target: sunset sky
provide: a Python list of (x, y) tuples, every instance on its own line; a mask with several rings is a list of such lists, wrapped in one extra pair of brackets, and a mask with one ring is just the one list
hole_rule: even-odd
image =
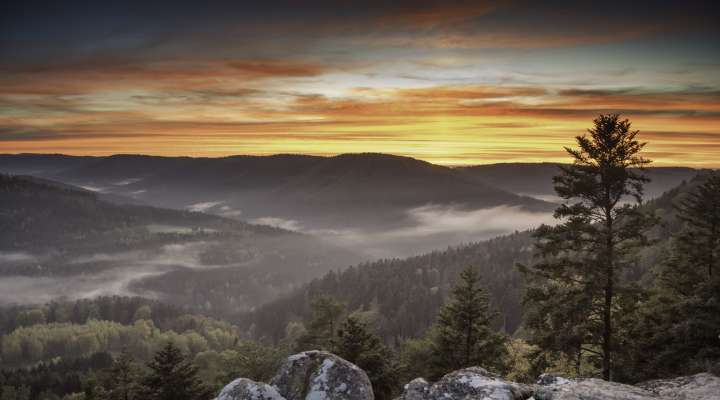
[(602, 112), (621, 112), (641, 133), (640, 138), (649, 142), (646, 153), (656, 164), (720, 167), (720, 12), (716, 2), (608, 1), (599, 2), (567, 1), (436, 1), (309, 1), (159, 2), (147, 0), (106, 2), (20, 1), (0, 7), (0, 153), (28, 152), (105, 155), (119, 153), (206, 156), (290, 153), (329, 155), (350, 152), (382, 152), (400, 154), (449, 165), (523, 161), (566, 161), (563, 148), (592, 124), (592, 118)]

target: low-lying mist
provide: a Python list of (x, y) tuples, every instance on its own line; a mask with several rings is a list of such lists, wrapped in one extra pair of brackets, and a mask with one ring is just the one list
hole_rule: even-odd
[(301, 221), (270, 217), (257, 219), (251, 222), (274, 226), (315, 235), (342, 247), (349, 248), (359, 252), (369, 259), (403, 257), (415, 255), (466, 243), (480, 241), (521, 230), (531, 229), (542, 224), (553, 224), (555, 221), (551, 213), (527, 211), (519, 207), (506, 206), (478, 209), (467, 209), (460, 206), (446, 205), (428, 205), (406, 210), (406, 224), (390, 229), (378, 227), (361, 229), (352, 227), (336, 229), (315, 229), (305, 226)]
[(17, 303), (43, 303), (60, 297), (71, 299), (88, 298), (106, 295), (141, 295), (145, 297), (158, 297), (152, 291), (140, 290), (132, 284), (149, 277), (162, 275), (171, 271), (184, 268), (193, 270), (247, 266), (254, 260), (250, 257), (242, 262), (218, 265), (207, 262), (203, 255), (214, 246), (218, 246), (219, 242), (198, 241), (194, 242), (169, 244), (151, 249), (110, 253), (95, 253), (82, 255), (62, 262), (66, 266), (66, 272), (61, 275), (52, 270), (53, 265), (61, 262), (49, 255), (33, 255), (26, 253), (0, 253), (0, 261), (10, 264), (31, 265), (35, 261), (48, 265), (47, 274), (19, 275), (1, 276), (0, 281), (0, 304)]

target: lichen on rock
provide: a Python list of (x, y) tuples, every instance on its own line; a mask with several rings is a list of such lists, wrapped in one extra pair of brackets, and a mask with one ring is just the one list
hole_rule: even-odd
[(216, 399), (217, 400), (287, 400), (279, 394), (275, 388), (265, 383), (257, 382), (244, 378), (239, 378), (224, 387)]
[(672, 400), (720, 400), (720, 377), (707, 373), (702, 373), (694, 375), (679, 377), (678, 378), (654, 380), (641, 383), (636, 385), (661, 396), (663, 399)]
[(365, 372), (353, 364), (331, 353), (320, 351), (308, 351), (288, 357), (276, 375), (270, 382), (286, 400), (374, 400), (372, 386)]

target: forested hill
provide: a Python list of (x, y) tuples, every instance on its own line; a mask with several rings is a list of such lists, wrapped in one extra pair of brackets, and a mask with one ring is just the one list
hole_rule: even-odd
[(522, 278), (514, 267), (514, 263), (530, 261), (532, 253), (532, 234), (526, 231), (478, 243), (448, 249), (405, 259), (387, 259), (358, 265), (339, 272), (331, 272), (313, 281), (291, 296), (260, 307), (256, 312), (242, 316), (238, 322), (239, 327), (254, 325), (253, 330), (258, 337), (264, 337), (276, 341), (284, 336), (287, 322), (304, 318), (310, 311), (309, 300), (321, 294), (328, 294), (345, 303), (349, 311), (367, 311), (369, 316), (373, 319), (379, 334), (387, 340), (403, 337), (418, 337), (429, 327), (456, 277), (469, 264), (481, 270), (482, 282), (489, 290), (493, 305), (503, 311), (504, 318), (496, 322), (511, 333), (519, 326), (521, 318)]
[(62, 184), (25, 177), (4, 175), (0, 175), (0, 229), (3, 233), (0, 237), (0, 250), (10, 250), (35, 249), (47, 247), (64, 247), (76, 245), (89, 246), (106, 238), (122, 242), (129, 241), (147, 231), (147, 227), (152, 225), (185, 227), (189, 229), (202, 230), (243, 232), (244, 231), (280, 232), (280, 230), (268, 227), (254, 226), (237, 221), (199, 213), (140, 206), (115, 204), (100, 199), (96, 193)]
[(94, 192), (33, 178), (0, 175), (0, 303), (42, 303), (65, 295), (72, 299), (112, 294), (127, 294), (157, 297), (195, 312), (205, 312), (220, 317), (267, 302), (330, 270), (353, 264), (363, 260), (354, 253), (311, 236), (262, 225), (256, 225), (204, 213), (111, 203), (103, 200)]
[[(489, 292), (492, 306), (501, 313), (495, 326), (513, 334), (521, 325), (524, 280), (515, 265), (532, 261), (534, 240), (530, 230), (482, 242), (470, 244), (411, 258), (382, 260), (359, 265), (340, 272), (331, 272), (313, 281), (289, 297), (264, 305), (254, 312), (239, 317), (240, 326), (251, 326), (255, 335), (278, 341), (285, 333), (287, 322), (304, 319), (309, 314), (309, 300), (321, 294), (328, 294), (345, 303), (349, 311), (365, 311), (367, 316), (374, 320), (378, 331), (388, 342), (403, 337), (415, 337), (422, 334), (431, 324), (449, 289), (462, 269), (471, 264), (480, 271), (481, 280)], [(704, 180), (704, 176), (698, 176), (643, 206), (648, 210), (654, 212), (663, 222), (651, 232), (660, 241), (643, 251), (636, 267), (628, 270), (625, 279), (647, 283), (653, 279), (652, 267), (661, 257), (669, 236), (680, 228), (673, 207), (686, 193)]]
[(79, 158), (75, 157), (25, 154), (15, 155), (0, 155), (0, 171), (11, 173), (29, 173), (76, 185), (90, 187), (109, 193), (124, 195), (158, 207), (179, 208), (203, 207), (206, 212), (229, 216), (241, 215), (247, 220), (269, 216), (300, 221), (309, 228), (346, 228), (350, 226), (402, 225), (407, 222), (406, 210), (430, 204), (463, 204), (472, 208), (516, 206), (535, 211), (546, 211), (552, 206), (539, 200), (514, 194), (489, 185), (457, 170), (408, 157), (370, 153), (324, 157), (300, 155), (234, 156), (218, 158), (162, 157), (135, 155), (117, 155), (106, 157)]

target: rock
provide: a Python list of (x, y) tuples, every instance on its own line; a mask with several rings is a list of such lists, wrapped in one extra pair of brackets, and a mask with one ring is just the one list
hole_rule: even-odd
[(515, 400), (526, 399), (532, 395), (532, 388), (528, 386), (521, 384), (504, 380), (498, 376), (490, 373), (483, 368), (475, 367), (471, 367), (447, 374), (442, 379), (431, 386), (425, 397), (418, 397), (418, 399), (433, 400), (463, 399), (466, 400)]
[(430, 387), (429, 383), (423, 378), (416, 378), (404, 386), (403, 394), (396, 400), (426, 400), (429, 393)]
[(327, 352), (319, 351), (308, 351), (288, 357), (276, 375), (270, 382), (286, 400), (374, 400), (372, 386), (365, 372), (353, 364), (339, 357)]
[(540, 375), (536, 384), (545, 386), (555, 384), (564, 384), (571, 383), (571, 380), (554, 374), (545, 373)]
[(596, 379), (586, 379), (572, 380), (555, 376), (550, 375), (541, 377), (537, 388), (533, 397), (534, 400), (652, 400), (660, 399), (655, 393), (638, 387)]
[(239, 378), (224, 387), (218, 396), (215, 400), (287, 400), (279, 394), (275, 388), (267, 384), (253, 381), (245, 378)]
[(636, 385), (659, 395), (664, 399), (673, 400), (720, 400), (720, 377), (707, 373), (701, 373), (695, 375), (662, 380), (655, 380), (641, 383)]

